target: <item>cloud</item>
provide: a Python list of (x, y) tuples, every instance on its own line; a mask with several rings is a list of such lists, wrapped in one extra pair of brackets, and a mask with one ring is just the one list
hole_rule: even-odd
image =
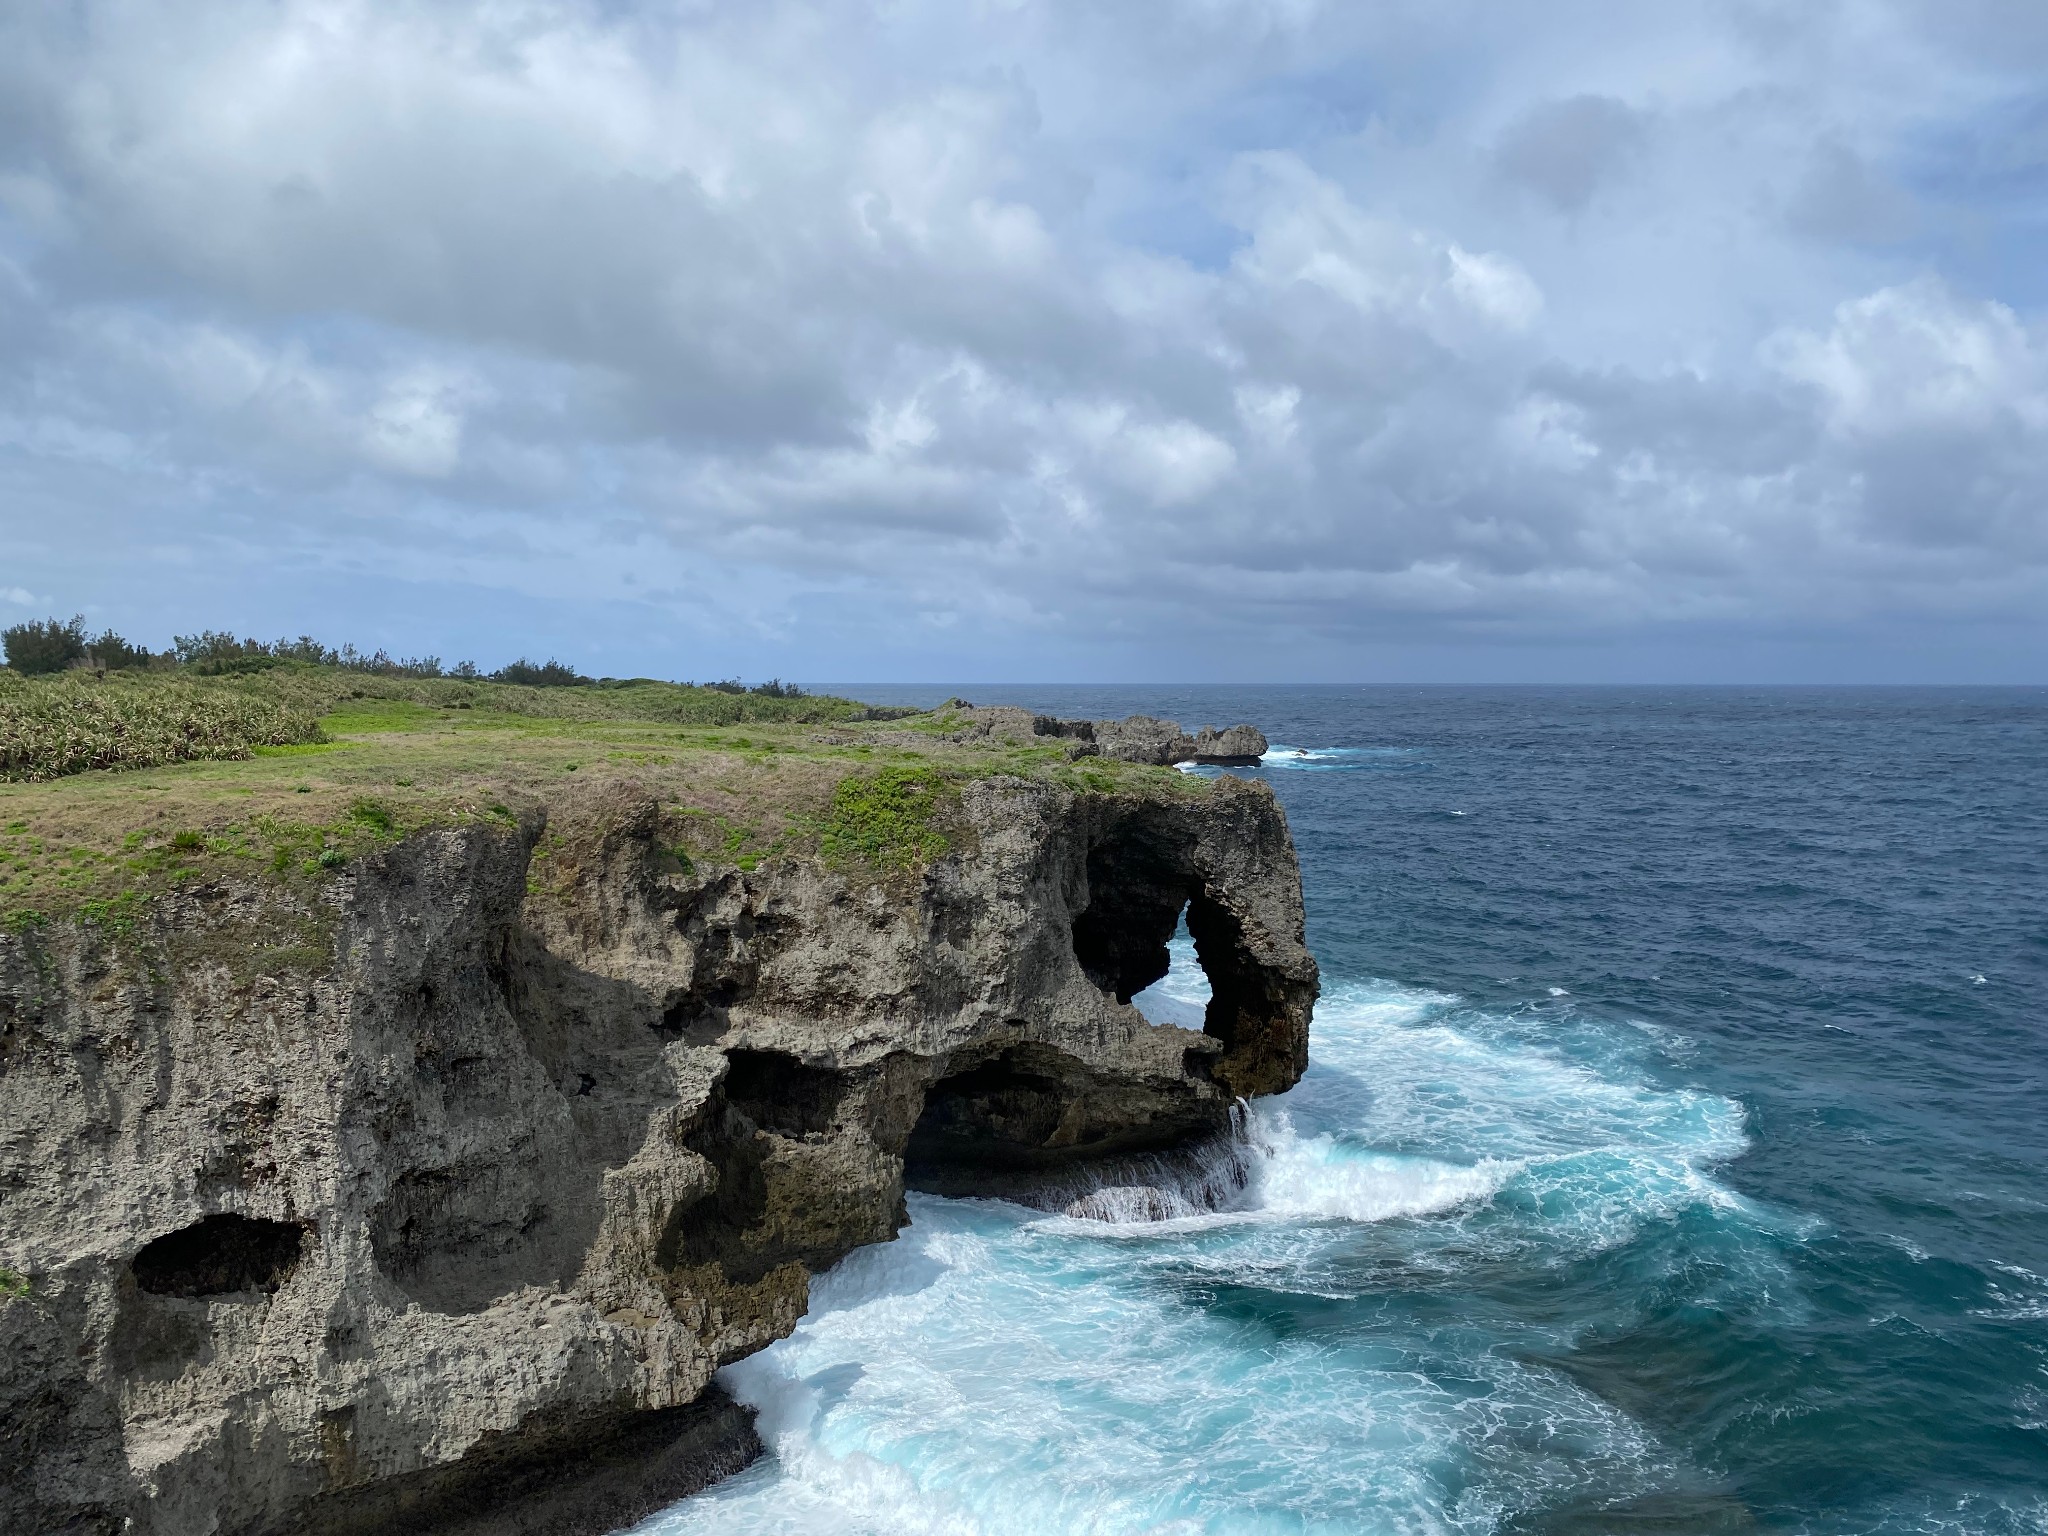
[(1501, 175), (1530, 189), (1559, 212), (1569, 214), (1583, 212), (1604, 183), (1622, 172), (1641, 150), (1648, 133), (1645, 116), (1622, 101), (1609, 96), (1586, 94), (1540, 103), (1521, 114), (1501, 133), (1493, 153)]
[(2042, 612), (2048, 472), (2039, 299), (1945, 270), (1933, 209), (1992, 251), (2026, 233), (1963, 148), (2025, 108), (2030, 22), (2020, 12), (1873, 1), (1854, 30), (1792, 4), (1681, 4), (1658, 16), (1574, 0), (1532, 16), (1201, 0), (1142, 15), (1066, 2), (636, 6), (547, 0), (516, 7), (210, 0), (170, 16), (130, 0), (84, 0), (65, 21), (31, 6), (0, 19), (0, 489), (20, 579), (82, 607), (163, 567), (296, 573), (281, 589), (316, 607), (362, 572), (533, 599), (553, 589), (620, 634), (744, 632), (820, 665), (967, 632), (995, 656), (1057, 636), (1154, 650), (1199, 632), (1236, 655), (1290, 658), (1304, 637), (1342, 652), (1403, 634), (1474, 643), (1568, 642), (1687, 624), (1856, 627)]

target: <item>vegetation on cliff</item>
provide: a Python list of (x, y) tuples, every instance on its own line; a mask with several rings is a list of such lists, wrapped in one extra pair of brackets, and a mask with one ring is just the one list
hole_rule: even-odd
[[(1041, 738), (956, 740), (957, 711), (910, 716), (789, 689), (608, 680), (556, 686), (366, 671), (288, 659), (252, 670), (199, 673), (192, 667), (26, 677), (0, 672), (0, 922), (15, 928), (69, 915), (118, 926), (163, 891), (245, 872), (313, 887), (336, 878), (358, 859), (419, 829), (520, 816), (625, 777), (639, 780), (662, 800), (665, 841), (682, 864), (754, 868), (775, 858), (816, 859), (843, 872), (892, 879), (948, 852), (962, 782), (995, 772), (1054, 778), (1075, 788), (1173, 795), (1202, 792), (1202, 780), (1107, 758), (1070, 756), (1066, 744)], [(535, 881), (549, 879), (545, 846), (536, 852)]]

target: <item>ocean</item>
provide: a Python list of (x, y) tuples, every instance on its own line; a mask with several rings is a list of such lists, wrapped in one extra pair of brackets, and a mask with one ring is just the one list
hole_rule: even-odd
[[(796, 1335), (727, 1370), (729, 1390), (757, 1407), (770, 1454), (744, 1473), (641, 1524), (639, 1535), (1180, 1533), (2043, 1532), (2048, 1519), (2048, 689), (1044, 688), (851, 689), (872, 701), (931, 704), (951, 693), (1071, 715), (1158, 714), (1192, 727), (1252, 720), (1277, 744), (1259, 770), (1285, 803), (1303, 863), (1311, 944), (1325, 976), (1304, 1082), (1251, 1112), (1242, 1208), (1146, 1225), (1080, 1221), (994, 1201), (911, 1197), (909, 1228), (822, 1275)], [(1195, 1017), (1206, 987), (1183, 939), (1171, 974), (1141, 1001), (1154, 1018)]]

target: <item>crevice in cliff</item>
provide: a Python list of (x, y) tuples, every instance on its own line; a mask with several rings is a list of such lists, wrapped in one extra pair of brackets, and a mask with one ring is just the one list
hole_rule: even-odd
[(299, 1262), (305, 1231), (301, 1224), (219, 1213), (148, 1243), (136, 1255), (131, 1265), (138, 1287), (151, 1294), (191, 1298), (277, 1291)]
[(859, 1085), (846, 1073), (811, 1066), (790, 1053), (738, 1047), (727, 1052), (727, 1068), (707, 1113), (685, 1144), (712, 1165), (716, 1180), (706, 1195), (672, 1212), (656, 1247), (655, 1261), (662, 1270), (686, 1272), (713, 1265), (727, 1283), (744, 1286), (756, 1284), (782, 1265), (798, 1262), (815, 1269), (833, 1261), (850, 1245), (833, 1183), (847, 1172), (834, 1153), (842, 1106)]

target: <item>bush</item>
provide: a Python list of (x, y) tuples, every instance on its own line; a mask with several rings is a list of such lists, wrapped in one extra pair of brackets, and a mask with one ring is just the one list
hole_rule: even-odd
[(276, 665), (279, 659), (260, 641), (239, 639), (229, 632), (204, 631), (196, 635), (178, 635), (173, 637), (173, 652), (179, 665), (202, 675), (226, 675), (265, 670)]
[(137, 768), (190, 760), (248, 758), (255, 746), (305, 743), (323, 740), (313, 714), (276, 700), (257, 697), (227, 684), (203, 684), (166, 678), (107, 679), (105, 683), (71, 676), (0, 682), (0, 781), (40, 781), (95, 769)]
[(581, 675), (573, 668), (552, 659), (543, 664), (535, 664), (523, 657), (491, 674), (491, 680), (503, 683), (537, 687), (560, 687), (592, 684), (593, 679)]
[(8, 666), (25, 677), (60, 673), (85, 657), (87, 646), (83, 615), (77, 615), (67, 623), (52, 619), (39, 622), (32, 621), (7, 628), (2, 636)]
[(237, 675), (268, 670), (287, 662), (382, 676), (438, 678), (444, 674), (438, 657), (393, 658), (384, 648), (365, 654), (346, 642), (338, 649), (330, 648), (310, 635), (270, 642), (239, 638), (231, 633), (206, 631), (196, 636), (174, 636), (174, 653), (180, 665), (202, 676)]

